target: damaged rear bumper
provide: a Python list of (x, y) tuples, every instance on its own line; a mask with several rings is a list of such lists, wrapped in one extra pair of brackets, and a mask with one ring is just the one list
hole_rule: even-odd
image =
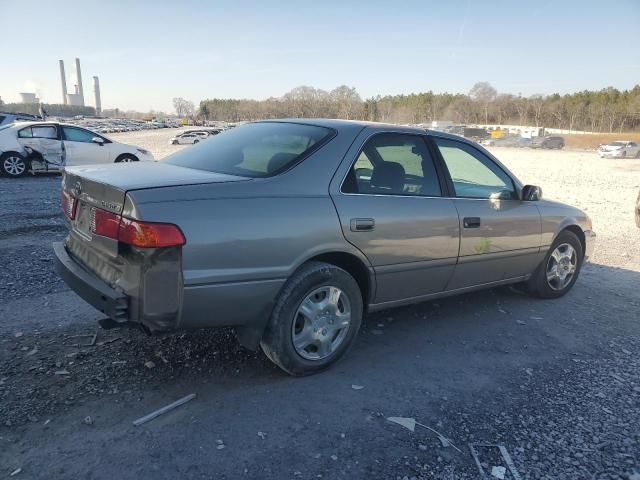
[(129, 318), (129, 301), (126, 295), (112, 288), (103, 281), (85, 269), (70, 256), (62, 242), (55, 242), (53, 246), (55, 257), (55, 269), (60, 276), (71, 289), (88, 303), (111, 319), (119, 323), (126, 323)]

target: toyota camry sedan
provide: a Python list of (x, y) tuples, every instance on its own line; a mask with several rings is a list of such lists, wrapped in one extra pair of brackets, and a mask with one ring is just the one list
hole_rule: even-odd
[(537, 297), (552, 299), (570, 292), (593, 250), (595, 238), (588, 215), (576, 208), (543, 198), (540, 186), (525, 185), (483, 147), (457, 136), (414, 128), (352, 121), (295, 119), (249, 123), (169, 156), (165, 161), (66, 168), (63, 178), (62, 206), (70, 227), (65, 242), (54, 244), (57, 271), (74, 291), (106, 316), (100, 323), (105, 328), (133, 325), (152, 333), (207, 327), (233, 326), (241, 343), (250, 349), (260, 346), (271, 360), (291, 375), (303, 375), (321, 371), (345, 355), (354, 342), (365, 313), (505, 284), (519, 284)]

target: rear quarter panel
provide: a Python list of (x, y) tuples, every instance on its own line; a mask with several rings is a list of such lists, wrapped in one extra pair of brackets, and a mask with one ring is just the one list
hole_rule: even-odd
[(183, 248), (182, 265), (184, 284), (183, 302), (179, 326), (189, 328), (209, 326), (240, 325), (268, 317), (273, 301), (289, 276), (305, 261), (319, 254), (339, 251), (359, 254), (343, 237), (333, 204), (328, 196), (309, 196), (305, 197), (265, 197), (206, 199), (193, 201), (143, 205), (140, 212), (142, 217), (179, 224), (187, 241)]

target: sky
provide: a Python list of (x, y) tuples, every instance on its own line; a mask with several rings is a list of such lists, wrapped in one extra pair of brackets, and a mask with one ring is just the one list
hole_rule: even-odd
[(74, 57), (80, 57), (86, 102), (93, 105), (92, 76), (99, 75), (103, 108), (171, 112), (173, 97), (183, 97), (196, 103), (205, 98), (264, 98), (280, 96), (296, 86), (307, 85), (329, 90), (343, 84), (355, 87), (362, 97), (425, 91), (467, 93), (477, 81), (489, 81), (499, 92), (527, 95), (571, 92), (612, 86), (624, 90), (640, 82), (640, 0), (492, 1), (488, 0), (410, 1), (374, 0), (224, 1), (202, 0), (74, 1), (0, 0), (0, 97), (6, 102), (17, 101), (19, 92), (36, 92), (45, 103), (62, 103), (58, 59), (65, 60), (68, 90), (74, 89)]

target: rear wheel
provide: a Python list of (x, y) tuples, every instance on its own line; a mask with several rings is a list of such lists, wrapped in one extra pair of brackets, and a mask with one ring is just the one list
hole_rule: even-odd
[(199, 143), (199, 141), (198, 139), (194, 140), (193, 144), (194, 143), (195, 144)]
[(29, 168), (27, 160), (17, 153), (12, 152), (8, 152), (0, 156), (0, 169), (4, 175), (15, 178), (22, 177), (28, 173)]
[(261, 343), (262, 350), (273, 362), (289, 374), (300, 376), (316, 373), (327, 368), (341, 358), (349, 349), (360, 327), (363, 314), (363, 302), (361, 293), (357, 283), (350, 274), (340, 268), (330, 264), (319, 262), (309, 262), (302, 267), (288, 280), (278, 297)]
[(539, 266), (528, 283), (528, 290), (533, 294), (541, 298), (556, 298), (564, 295), (572, 288), (578, 277), (583, 262), (583, 248), (581, 242), (573, 232), (566, 230), (559, 234), (547, 253), (543, 261)]
[(137, 157), (131, 154), (124, 154), (115, 159), (115, 163), (127, 163), (139, 161)]

